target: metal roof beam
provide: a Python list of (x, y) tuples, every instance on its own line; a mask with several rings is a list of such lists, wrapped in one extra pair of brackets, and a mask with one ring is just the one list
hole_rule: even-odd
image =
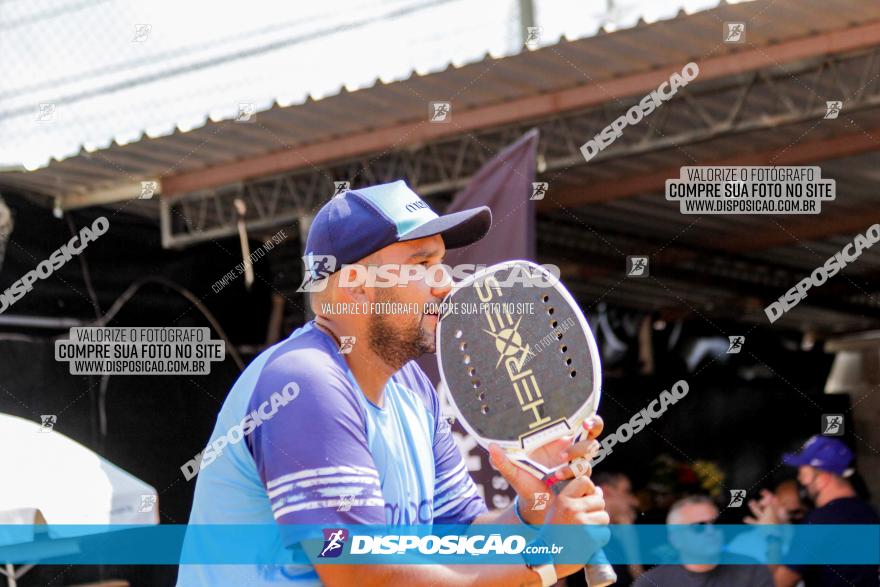
[[(701, 166), (733, 166), (792, 165), (804, 164), (856, 155), (880, 149), (880, 144), (875, 137), (880, 131), (879, 127), (826, 139), (807, 142), (709, 161), (700, 161)], [(548, 211), (557, 206), (576, 206), (600, 203), (642, 194), (663, 193), (666, 180), (679, 177), (681, 168), (677, 166), (626, 179), (617, 179), (595, 183), (590, 185), (561, 187), (556, 190), (551, 189), (542, 205)]]
[[(745, 232), (732, 232), (719, 235), (715, 244), (722, 250), (743, 253), (754, 251), (759, 251), (782, 246), (793, 246), (803, 242), (815, 241), (838, 235), (853, 235), (866, 230), (870, 226), (880, 220), (880, 213), (876, 204), (868, 206), (861, 206), (850, 209), (845, 213), (830, 216), (824, 209), (820, 222), (814, 217), (792, 219), (786, 223), (777, 218), (774, 223), (784, 224), (782, 229), (759, 233), (754, 226)], [(830, 209), (834, 203), (825, 203)]]
[[(512, 124), (528, 119), (537, 119), (601, 104), (617, 98), (641, 94), (654, 89), (683, 63), (673, 63), (653, 70), (616, 79), (606, 79), (573, 88), (455, 113), (455, 124), (432, 124), (424, 120), (358, 133), (309, 145), (280, 150), (235, 162), (163, 177), (162, 192), (168, 195), (190, 192), (262, 176), (314, 166), (349, 157), (433, 141), (477, 130)], [(701, 60), (699, 82), (722, 78), (790, 62), (857, 50), (880, 45), (880, 21), (864, 25), (824, 33), (806, 38)]]

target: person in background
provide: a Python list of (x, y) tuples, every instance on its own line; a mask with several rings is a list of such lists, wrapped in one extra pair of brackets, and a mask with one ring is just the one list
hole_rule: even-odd
[(798, 482), (794, 479), (786, 479), (778, 484), (773, 492), (775, 496), (782, 508), (786, 511), (788, 518), (791, 523), (801, 523), (805, 517), (807, 509), (801, 497)]
[[(784, 511), (781, 515), (785, 517), (792, 523), (799, 523), (805, 515), (806, 508), (800, 497), (797, 481), (793, 479), (786, 479), (778, 484), (772, 494), (778, 504)], [(731, 539), (727, 548), (728, 552), (763, 561), (767, 555), (766, 535), (758, 528), (753, 528), (748, 531), (738, 534)], [(789, 531), (787, 536), (780, 536), (783, 542), (787, 547), (791, 538)], [(770, 493), (765, 489), (760, 495), (764, 496)], [(786, 547), (783, 552), (787, 551)]]
[[(593, 482), (601, 488), (605, 499), (606, 511), (609, 516), (611, 525), (634, 525), (638, 512), (639, 501), (633, 493), (631, 481), (626, 474), (620, 472), (602, 471), (592, 474)], [(644, 573), (644, 567), (640, 564), (620, 564), (613, 566), (618, 578), (616, 585), (626, 586), (631, 585), (633, 580)], [(576, 573), (569, 576), (565, 584), (569, 587), (581, 587), (586, 585), (584, 573)], [(631, 541), (623, 545), (629, 558), (633, 560), (637, 559), (637, 546), (634, 535)], [(621, 533), (615, 532), (618, 537)]]
[(690, 496), (675, 502), (667, 515), (667, 524), (674, 526), (669, 532), (669, 540), (683, 561), (701, 560), (708, 562), (659, 565), (639, 577), (633, 585), (639, 587), (773, 587), (773, 579), (767, 566), (747, 564), (750, 559), (726, 554), (725, 558), (738, 564), (722, 564), (708, 561), (721, 559), (723, 539), (722, 532), (713, 526), (720, 513), (714, 502), (707, 496)]
[[(798, 454), (784, 454), (783, 463), (798, 468), (798, 482), (802, 490), (800, 495), (816, 507), (803, 518), (803, 524), (856, 524), (873, 525), (880, 524), (880, 517), (867, 501), (859, 497), (848, 479), (854, 471), (851, 467), (854, 454), (843, 442), (835, 438), (823, 436), (812, 436)], [(879, 587), (880, 578), (878, 566), (854, 565), (773, 565), (772, 569), (776, 587), (794, 587), (802, 578), (806, 587), (827, 587), (836, 586), (859, 587)], [(760, 500), (748, 503), (753, 516), (745, 519), (748, 524), (784, 524), (789, 522), (786, 510), (773, 493), (765, 492)], [(796, 537), (789, 552), (805, 552), (807, 546)]]
[[(786, 517), (793, 523), (799, 523), (804, 517), (806, 509), (798, 491), (798, 483), (793, 479), (786, 479), (778, 484), (772, 493), (766, 489), (761, 492), (762, 499), (766, 499), (765, 496), (772, 495), (783, 510)], [(755, 527), (745, 532), (738, 534), (731, 539), (726, 551), (760, 561), (765, 561), (768, 554), (767, 549), (767, 536), (759, 528)], [(781, 554), (787, 552), (791, 542), (791, 532), (789, 531), (780, 536), (781, 540)], [(797, 587), (804, 587), (802, 582)]]

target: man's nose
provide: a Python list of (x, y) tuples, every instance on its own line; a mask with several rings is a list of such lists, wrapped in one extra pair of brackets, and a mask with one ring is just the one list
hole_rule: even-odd
[(444, 265), (440, 265), (433, 268), (432, 273), (431, 293), (439, 299), (445, 298), (454, 284), (451, 274)]

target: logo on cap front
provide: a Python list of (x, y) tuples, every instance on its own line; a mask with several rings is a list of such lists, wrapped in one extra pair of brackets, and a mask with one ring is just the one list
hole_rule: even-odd
[(428, 205), (424, 201), (419, 199), (409, 203), (405, 205), (406, 210), (411, 212), (415, 212), (420, 209), (430, 209)]

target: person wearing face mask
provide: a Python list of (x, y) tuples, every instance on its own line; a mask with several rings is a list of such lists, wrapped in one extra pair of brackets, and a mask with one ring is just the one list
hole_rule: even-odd
[[(799, 453), (783, 455), (783, 463), (799, 469), (797, 479), (800, 487), (801, 499), (814, 507), (803, 519), (803, 524), (833, 524), (837, 525), (856, 524), (873, 525), (880, 524), (880, 517), (868, 502), (860, 498), (849, 479), (855, 470), (851, 469), (853, 453), (843, 442), (835, 438), (814, 435), (805, 444)], [(793, 587), (802, 579), (806, 587), (828, 587), (832, 586), (863, 587), (879, 587), (878, 566), (852, 565), (774, 565), (772, 569), (776, 587)], [(748, 502), (754, 517), (747, 518), (745, 522), (755, 524), (784, 524), (790, 521), (786, 511), (779, 499), (771, 494), (764, 494), (761, 500)], [(791, 550), (795, 552), (800, 550), (798, 544), (794, 543)]]

